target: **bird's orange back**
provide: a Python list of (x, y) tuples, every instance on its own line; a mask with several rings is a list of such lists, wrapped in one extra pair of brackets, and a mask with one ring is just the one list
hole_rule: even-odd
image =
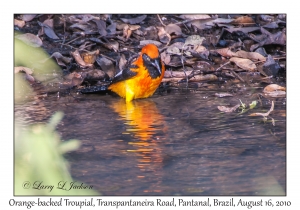
[(152, 96), (158, 87), (161, 82), (162, 78), (164, 77), (165, 67), (163, 63), (160, 59), (158, 48), (153, 44), (148, 44), (142, 48), (141, 54), (136, 61), (133, 62), (130, 68), (124, 70), (118, 74), (116, 76), (109, 88), (107, 88), (111, 90), (128, 101), (139, 98), (146, 98)]

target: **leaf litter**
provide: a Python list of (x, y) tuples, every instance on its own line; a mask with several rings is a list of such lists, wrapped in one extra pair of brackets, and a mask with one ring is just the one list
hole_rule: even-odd
[[(157, 45), (161, 54), (161, 58), (166, 66), (166, 72), (162, 83), (176, 90), (181, 83), (186, 83), (186, 88), (191, 88), (197, 86), (200, 90), (208, 85), (213, 85), (217, 83), (225, 88), (238, 89), (245, 84), (249, 88), (267, 84), (285, 86), (286, 62), (286, 15), (278, 14), (267, 15), (263, 14), (234, 15), (218, 14), (214, 15), (196, 14), (174, 15), (149, 15), (111, 14), (51, 15), (37, 14), (39, 15), (16, 15), (14, 20), (15, 28), (15, 37), (31, 47), (42, 47), (67, 75), (72, 75), (66, 81), (81, 92), (92, 92), (103, 91), (105, 87), (119, 70), (128, 66), (128, 62), (132, 62), (132, 58), (136, 58), (142, 47), (150, 43)], [(257, 92), (267, 100), (273, 97), (286, 97), (286, 89), (281, 88), (271, 91)], [(222, 110), (232, 112), (238, 108), (237, 105), (233, 107), (223, 107)], [(226, 97), (221, 93), (215, 97)], [(256, 109), (257, 105), (252, 104), (252, 109)], [(49, 61), (41, 60), (41, 63)]]

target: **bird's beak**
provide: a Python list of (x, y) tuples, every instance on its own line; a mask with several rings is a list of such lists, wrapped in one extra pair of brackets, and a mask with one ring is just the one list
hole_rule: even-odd
[(161, 71), (160, 62), (161, 62), (160, 58), (158, 58), (153, 61), (155, 62), (152, 62), (152, 64), (156, 69), (157, 67), (157, 69), (161, 75)]

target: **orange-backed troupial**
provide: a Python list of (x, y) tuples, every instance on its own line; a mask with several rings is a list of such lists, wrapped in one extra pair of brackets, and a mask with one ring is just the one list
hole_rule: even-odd
[(127, 68), (119, 72), (114, 78), (108, 89), (116, 93), (120, 96), (124, 98), (128, 101), (139, 98), (146, 98), (152, 96), (158, 87), (161, 82), (162, 78), (164, 77), (165, 67), (162, 61), (161, 61), (158, 49), (154, 44), (148, 44), (142, 48), (140, 56)]

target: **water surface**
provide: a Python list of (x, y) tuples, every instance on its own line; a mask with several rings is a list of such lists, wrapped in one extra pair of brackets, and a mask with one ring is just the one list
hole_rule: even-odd
[(218, 90), (206, 90), (194, 92), (188, 91), (174, 91), (170, 93), (156, 94), (152, 98), (136, 100), (131, 103), (127, 103), (118, 97), (100, 94), (78, 95), (74, 98), (66, 94), (58, 98), (57, 95), (48, 95), (15, 107), (15, 116), (21, 116), (25, 123), (46, 122), (55, 111), (64, 111), (65, 117), (57, 128), (63, 139), (79, 139), (83, 144), (77, 151), (69, 153), (66, 157), (70, 164), (71, 173), (74, 179), (91, 185), (103, 195), (240, 195), (285, 194), (286, 184), (286, 132), (285, 99), (281, 98), (273, 99), (275, 103), (275, 108), (271, 115), (275, 121), (275, 127), (271, 121), (263, 122), (262, 117), (250, 117), (249, 114), (255, 112), (267, 112), (271, 106), (271, 101), (263, 98), (255, 110), (240, 115), (236, 113), (222, 113), (216, 107), (220, 105), (233, 106), (239, 103), (239, 99), (248, 104), (257, 99), (253, 93), (258, 90), (250, 89), (239, 93), (235, 93), (233, 97), (219, 98), (213, 95), (217, 92), (225, 92)]

